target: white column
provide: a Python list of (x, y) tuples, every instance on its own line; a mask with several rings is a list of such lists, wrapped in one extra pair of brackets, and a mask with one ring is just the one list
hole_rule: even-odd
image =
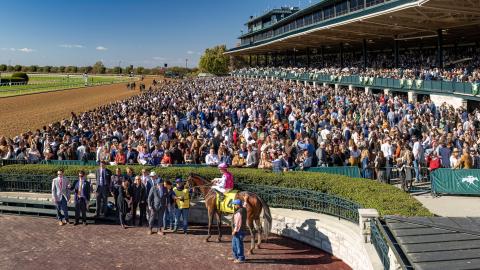
[(335, 84), (335, 91), (339, 90), (340, 86), (339, 84)]
[(313, 86), (316, 87), (316, 81), (313, 81)]
[(371, 95), (372, 93), (372, 89), (371, 91), (370, 87), (365, 87), (365, 94), (367, 95)]
[(352, 91), (353, 89), (353, 85), (349, 85), (348, 88), (349, 91)]
[(386, 96), (390, 94), (390, 89), (386, 88), (388, 89), (384, 89), (384, 95)]
[(411, 103), (416, 103), (417, 101), (417, 93), (416, 93), (413, 91), (408, 91), (408, 101)]
[(323, 87), (327, 87), (327, 83), (324, 82), (323, 85)]
[(365, 243), (369, 243), (371, 234), (370, 221), (375, 218), (378, 218), (379, 214), (377, 210), (375, 209), (358, 209), (359, 215), (359, 219), (360, 233), (363, 237)]

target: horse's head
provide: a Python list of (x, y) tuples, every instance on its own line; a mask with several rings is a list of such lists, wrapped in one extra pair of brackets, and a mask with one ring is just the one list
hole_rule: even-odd
[(199, 175), (194, 173), (190, 173), (189, 177), (187, 179), (187, 184), (195, 190), (200, 190), (200, 191), (204, 196), (209, 192), (211, 184), (212, 183)]
[(211, 184), (210, 181), (207, 180), (199, 175), (194, 173), (190, 173), (189, 177), (187, 179), (188, 184), (192, 187), (198, 186), (196, 187), (206, 186)]

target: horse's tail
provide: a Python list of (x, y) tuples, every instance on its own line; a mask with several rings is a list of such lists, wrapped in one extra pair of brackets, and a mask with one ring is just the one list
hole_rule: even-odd
[(268, 237), (271, 230), (272, 224), (272, 218), (269, 206), (268, 205), (263, 199), (258, 196), (257, 195), (258, 199), (262, 205), (263, 213), (263, 231), (264, 237), (267, 241), (268, 239)]

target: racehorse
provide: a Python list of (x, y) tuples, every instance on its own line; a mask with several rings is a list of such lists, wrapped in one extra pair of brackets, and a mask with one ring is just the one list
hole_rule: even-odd
[[(267, 239), (271, 229), (272, 219), (269, 206), (258, 196), (255, 193), (245, 191), (236, 193), (235, 199), (240, 199), (246, 208), (247, 216), (247, 225), (251, 238), (251, 245), (249, 250), (249, 254), (252, 254), (255, 247), (255, 234), (258, 233), (258, 240), (256, 248), (260, 248), (260, 246), (262, 239), (261, 235), (263, 234), (266, 240)], [(205, 205), (208, 211), (208, 235), (205, 241), (208, 242), (211, 236), (211, 228), (214, 215), (216, 216), (218, 233), (218, 242), (221, 242), (222, 233), (221, 228), (222, 212), (219, 211), (216, 199), (217, 193), (214, 189), (211, 188), (212, 184), (211, 182), (194, 173), (191, 173), (187, 181), (191, 187), (198, 187), (198, 188), (204, 197), (205, 201)], [(265, 228), (263, 228), (260, 219), (260, 215), (263, 209), (263, 221)]]

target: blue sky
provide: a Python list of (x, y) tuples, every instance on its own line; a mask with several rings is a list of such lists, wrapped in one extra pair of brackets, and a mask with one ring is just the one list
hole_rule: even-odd
[(3, 1), (0, 10), (0, 63), (27, 65), (92, 65), (98, 60), (102, 60), (106, 66), (129, 65), (150, 67), (161, 66), (166, 62), (171, 66), (185, 66), (185, 59), (189, 59), (189, 67), (196, 66), (201, 54), (206, 48), (225, 43), (229, 49), (235, 45), (241, 30), (250, 15), (259, 15), (269, 8), (284, 6), (304, 6), (310, 4), (310, 0), (200, 0), (134, 0), (81, 0), (10, 0)]

